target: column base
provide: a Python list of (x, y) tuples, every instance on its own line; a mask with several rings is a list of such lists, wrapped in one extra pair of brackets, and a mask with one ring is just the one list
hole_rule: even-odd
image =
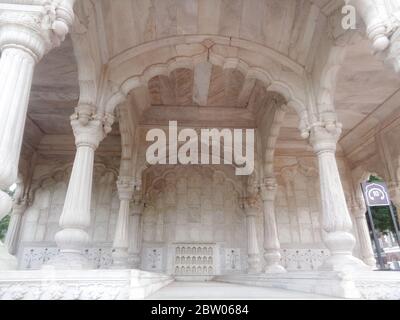
[(126, 250), (120, 249), (115, 249), (112, 254), (113, 262), (112, 266), (109, 268), (114, 269), (129, 269), (128, 256)]
[(373, 268), (369, 266), (364, 263), (364, 262), (350, 254), (333, 254), (327, 258), (322, 265), (319, 270), (324, 271), (348, 272), (365, 271), (369, 271)]
[(372, 258), (363, 258), (363, 261), (365, 264), (373, 269), (377, 268), (377, 263), (375, 259), (376, 258), (370, 257)]
[(284, 267), (278, 264), (274, 265), (270, 265), (265, 267), (264, 272), (264, 273), (268, 274), (279, 273), (286, 273), (287, 271)]
[(7, 249), (1, 241), (0, 243), (0, 270), (16, 270), (17, 268), (17, 259), (9, 253)]
[(58, 255), (51, 259), (44, 265), (43, 265), (42, 269), (47, 269), (68, 270), (93, 270), (94, 267), (87, 257), (85, 257), (82, 253), (78, 252), (60, 252)]
[(264, 270), (264, 273), (268, 274), (279, 273), (285, 273), (287, 272), (285, 268), (280, 264), (281, 259), (281, 255), (278, 249), (271, 249), (267, 250), (264, 254), (264, 256), (266, 263)]

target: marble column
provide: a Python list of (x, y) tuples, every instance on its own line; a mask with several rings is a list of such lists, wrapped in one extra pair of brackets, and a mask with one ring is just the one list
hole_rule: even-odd
[(90, 226), (93, 171), (95, 151), (108, 132), (110, 131), (109, 126), (106, 122), (108, 118), (95, 114), (95, 108), (88, 106), (80, 106), (76, 109), (76, 113), (71, 118), (71, 123), (75, 137), (76, 153), (63, 210), (60, 219), (60, 224), (61, 230), (56, 234), (55, 239), (57, 244), (60, 249), (60, 254), (48, 262), (47, 266), (53, 266), (59, 269), (89, 269), (93, 267), (81, 251), (89, 244), (89, 235), (87, 231)]
[(17, 250), (19, 235), (21, 227), (22, 219), (24, 213), (27, 207), (27, 200), (23, 199), (13, 207), (7, 232), (4, 242), (4, 244), (8, 250), (9, 254), (16, 255)]
[[(41, 4), (33, 5), (28, 5), (23, 1), (14, 1), (10, 4), (0, 3), (0, 49), (1, 53), (0, 62), (0, 219), (4, 218), (12, 209), (12, 200), (6, 192), (17, 179), (19, 161), (24, 129), (33, 74), (36, 63), (49, 51), (63, 41), (73, 21), (73, 8), (74, 0), (65, 0), (57, 4), (45, 6)], [(16, 265), (12, 257), (5, 254), (3, 244), (0, 244), (0, 269), (13, 269)]]
[(266, 273), (282, 273), (286, 272), (285, 268), (281, 264), (280, 242), (279, 241), (276, 221), (275, 212), (275, 201), (277, 189), (277, 184), (275, 178), (267, 178), (261, 186), (261, 194), (263, 202), (264, 220), (264, 248), (265, 270)]
[(113, 268), (122, 268), (120, 269), (128, 268), (128, 259), (129, 237), (129, 225), (130, 205), (133, 195), (135, 186), (134, 181), (132, 177), (119, 177), (119, 180), (117, 182), (118, 191), (120, 202), (120, 206), (119, 213), (117, 221), (113, 244)]
[(260, 258), (259, 253), (260, 255), (257, 236), (256, 223), (256, 218), (260, 209), (252, 205), (246, 204), (245, 205), (246, 222), (247, 230), (247, 238), (248, 268), (247, 273), (252, 274), (259, 273), (261, 268), (260, 267)]
[(377, 0), (349, 0), (348, 4), (356, 6), (357, 11), (364, 21), (366, 26), (366, 31), (367, 35), (372, 42), (373, 48), (377, 51), (383, 51), (389, 46), (390, 42), (388, 38), (389, 31), (388, 28), (389, 12), (386, 11), (383, 4), (379, 4)]
[(393, 67), (396, 72), (400, 72), (400, 2), (397, 0), (385, 0), (385, 4), (383, 1), (371, 0), (350, 0), (349, 4), (351, 4), (355, 6), (359, 15), (363, 20), (366, 27), (366, 34), (371, 41), (375, 54), (389, 65)]
[(336, 124), (325, 127), (321, 124), (317, 124), (312, 127), (311, 131), (310, 142), (318, 158), (322, 209), (322, 217), (323, 241), (330, 251), (330, 255), (323, 263), (321, 270), (336, 271), (343, 271), (368, 270), (367, 265), (359, 259), (353, 256), (352, 252), (355, 246), (356, 240), (352, 233), (352, 221), (348, 210), (335, 156), (337, 143), (341, 134), (341, 124)]
[(370, 234), (367, 222), (366, 213), (367, 209), (363, 206), (356, 206), (353, 210), (354, 215), (355, 219), (355, 226), (357, 231), (359, 243), (360, 252), (362, 260), (368, 265), (372, 267), (376, 267), (376, 262), (373, 248), (372, 246)]
[(135, 193), (132, 213), (131, 214), (131, 222), (130, 227), (132, 232), (131, 235), (131, 239), (129, 253), (129, 264), (132, 268), (139, 269), (141, 262), (141, 220), (144, 208), (144, 204), (142, 200), (142, 195), (140, 190), (138, 189)]

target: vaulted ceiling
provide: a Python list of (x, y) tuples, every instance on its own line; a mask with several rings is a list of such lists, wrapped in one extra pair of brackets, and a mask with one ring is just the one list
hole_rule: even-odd
[[(102, 56), (111, 59), (134, 47), (144, 46), (162, 39), (166, 41), (182, 35), (208, 35), (232, 40), (244, 39), (273, 50), (307, 69), (315, 59), (317, 44), (326, 34), (325, 24), (330, 13), (341, 5), (343, 0), (97, 0), (89, 1), (81, 0), (80, 4), (93, 6)], [(184, 121), (188, 125), (232, 126), (243, 127), (254, 126), (257, 119), (257, 111), (274, 98), (261, 81), (247, 78), (239, 69), (225, 69), (217, 65), (203, 64), (201, 71), (179, 67), (168, 74), (159, 75), (147, 80), (147, 85), (132, 90), (129, 96), (132, 107), (140, 110), (140, 123), (145, 124), (158, 124), (172, 119)], [(56, 135), (72, 135), (69, 118), (77, 104), (79, 96), (78, 71), (71, 38), (69, 36), (62, 45), (48, 54), (38, 65), (35, 71), (24, 142), (27, 148), (36, 148), (44, 137)], [(371, 125), (376, 124), (376, 110), (382, 107), (385, 101), (400, 88), (400, 79), (371, 54), (368, 41), (362, 41), (351, 46), (339, 75), (335, 102), (340, 120), (344, 125), (344, 137), (341, 141), (346, 148), (351, 148), (351, 144), (347, 144), (356, 128), (366, 121)], [(297, 127), (298, 119), (294, 111), (290, 111), (281, 132), (280, 143), (285, 146), (289, 140), (296, 143), (301, 141)], [(210, 80), (201, 82), (196, 79), (197, 71)], [(370, 116), (375, 109), (375, 116)]]

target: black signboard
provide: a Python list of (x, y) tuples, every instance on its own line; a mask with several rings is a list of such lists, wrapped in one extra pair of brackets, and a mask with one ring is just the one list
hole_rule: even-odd
[(400, 246), (400, 235), (396, 218), (395, 217), (391, 201), (387, 187), (385, 183), (381, 182), (366, 182), (361, 184), (362, 189), (368, 212), (368, 217), (372, 231), (373, 237), (375, 244), (378, 261), (382, 270), (385, 268), (381, 253), (381, 249), (379, 241), (376, 232), (375, 228), (372, 214), (371, 209), (373, 207), (389, 207), (389, 208), (397, 239)]
[(362, 187), (367, 206), (372, 207), (386, 206), (390, 206), (392, 204), (391, 203), (389, 195), (386, 184), (382, 182), (366, 182), (362, 184)]

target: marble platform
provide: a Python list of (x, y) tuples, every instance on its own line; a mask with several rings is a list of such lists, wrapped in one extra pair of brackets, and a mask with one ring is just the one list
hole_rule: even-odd
[(143, 299), (165, 286), (174, 281), (171, 277), (161, 274), (147, 272), (136, 270), (82, 270), (76, 271), (56, 270), (44, 269), (46, 270), (28, 271), (2, 271), (0, 274), (0, 300), (130, 300)]
[(353, 299), (384, 300), (395, 300), (400, 299), (400, 272), (387, 272), (372, 271), (368, 272), (361, 272), (354, 274), (335, 272), (291, 272), (280, 274), (235, 275), (215, 277), (214, 281), (252, 286), (283, 289), (342, 298)]

